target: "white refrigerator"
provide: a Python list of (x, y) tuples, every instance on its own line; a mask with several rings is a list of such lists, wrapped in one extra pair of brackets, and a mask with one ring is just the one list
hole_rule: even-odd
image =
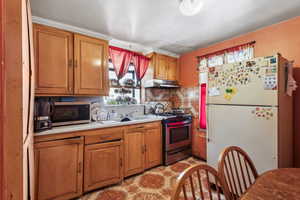
[(273, 56), (256, 58), (246, 61), (214, 67), (208, 68), (207, 107), (207, 122), (208, 126), (207, 135), (207, 161), (210, 166), (217, 167), (219, 156), (224, 149), (229, 146), (239, 146), (247, 152), (253, 161), (259, 173), (262, 173), (268, 170), (284, 167), (291, 167), (293, 164), (293, 105), (292, 97), (287, 95), (286, 91), (289, 68), (288, 61), (279, 54)]

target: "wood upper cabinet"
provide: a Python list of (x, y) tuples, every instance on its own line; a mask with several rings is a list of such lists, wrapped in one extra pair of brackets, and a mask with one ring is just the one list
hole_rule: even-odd
[(34, 32), (34, 46), (36, 66), (36, 94), (73, 94), (73, 69), (72, 65), (73, 59), (73, 34), (69, 32), (41, 25), (34, 24), (33, 28)]
[(36, 95), (80, 95), (100, 96), (108, 95), (109, 90), (108, 69), (108, 42), (106, 41), (81, 35), (42, 25), (34, 24), (34, 41), (36, 60)]
[(35, 146), (35, 161), (36, 193), (36, 199), (40, 200), (57, 199), (69, 199), (77, 197), (82, 194), (83, 160), (83, 138), (58, 140), (46, 142), (36, 143)]
[(145, 77), (147, 79), (155, 79), (166, 80), (170, 80), (177, 81), (178, 59), (176, 58), (160, 54), (154, 53), (152, 53), (147, 56), (151, 58), (151, 60), (150, 65)]
[(124, 172), (125, 176), (128, 176), (139, 173), (143, 171), (144, 171), (145, 154), (144, 138), (144, 134), (142, 130), (138, 130), (130, 129), (125, 133), (124, 139), (125, 149), (125, 168)]
[(178, 66), (178, 60), (177, 58), (169, 57), (168, 58), (168, 67), (167, 76), (168, 78), (166, 79), (170, 80), (174, 80), (173, 81), (177, 80)]
[(108, 42), (106, 41), (93, 38), (81, 35), (75, 34), (75, 38), (74, 42), (75, 52), (75, 94), (82, 95), (108, 95), (108, 89), (109, 85), (108, 76)]
[(84, 192), (90, 191), (101, 187), (120, 182), (123, 178), (123, 142), (119, 141), (115, 142), (112, 142), (96, 144), (86, 145), (85, 148), (84, 160), (85, 160), (84, 164), (85, 168), (84, 177)]
[(156, 57), (156, 64), (155, 73), (156, 79), (160, 79), (165, 80), (167, 78), (168, 68), (168, 57), (164, 55), (157, 54)]
[(145, 150), (145, 168), (147, 169), (160, 165), (162, 162), (162, 136), (161, 129), (157, 128), (153, 128), (155, 129), (150, 129), (146, 131), (144, 137), (146, 149)]
[(130, 127), (126, 130), (124, 138), (125, 158), (125, 176), (130, 176), (142, 172), (146, 169), (152, 168), (152, 167), (160, 165), (162, 162), (162, 140), (161, 127), (160, 123), (147, 123), (149, 124), (135, 125)]

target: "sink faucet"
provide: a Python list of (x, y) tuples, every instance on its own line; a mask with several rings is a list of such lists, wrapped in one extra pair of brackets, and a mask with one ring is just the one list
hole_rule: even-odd
[(133, 117), (133, 114), (139, 112), (136, 110), (129, 112), (124, 115), (125, 114), (120, 114), (121, 119), (122, 118), (127, 117)]

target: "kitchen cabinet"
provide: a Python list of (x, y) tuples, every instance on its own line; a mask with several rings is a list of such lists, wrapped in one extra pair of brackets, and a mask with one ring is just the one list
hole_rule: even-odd
[(95, 144), (87, 145), (85, 147), (85, 151), (84, 158), (85, 162), (84, 183), (84, 192), (90, 191), (98, 188), (120, 182), (123, 178), (123, 141), (117, 141), (115, 142), (111, 142)]
[(75, 56), (75, 94), (80, 95), (98, 95), (107, 96), (108, 94), (109, 81), (108, 78), (108, 45), (107, 41), (97, 39), (77, 34), (75, 34), (74, 44)]
[(78, 197), (83, 193), (87, 192), (121, 182), (125, 177), (140, 173), (147, 169), (160, 165), (162, 162), (162, 144), (161, 121), (156, 122), (152, 122), (135, 125), (130, 125), (89, 130), (83, 130), (58, 134), (40, 135), (36, 135), (34, 139), (35, 157), (36, 199), (70, 199)]
[(108, 71), (108, 42), (106, 41), (78, 34), (73, 33), (50, 27), (42, 25), (34, 24), (34, 43), (36, 58), (36, 94), (41, 96), (72, 95), (78, 95), (103, 96), (108, 95), (109, 90)]
[(162, 134), (160, 129), (159, 128), (156, 128), (152, 129), (146, 130), (145, 134), (144, 132), (145, 144), (145, 168), (147, 169), (160, 165), (162, 162)]
[(132, 126), (126, 130), (124, 138), (125, 152), (125, 176), (130, 176), (142, 172), (147, 169), (160, 165), (162, 162), (162, 137), (160, 123), (151, 123), (148, 124)]
[(155, 73), (155, 79), (160, 79), (165, 80), (167, 78), (168, 72), (168, 57), (164, 55), (156, 54), (158, 55), (155, 55), (154, 57), (155, 60), (155, 56), (156, 56), (156, 61), (154, 62), (156, 62), (155, 71), (154, 69)]
[(177, 81), (175, 80), (177, 80), (178, 62), (177, 58), (169, 57), (168, 58), (168, 65), (167, 80)]
[(204, 160), (208, 159), (207, 158), (206, 151), (206, 133), (207, 132), (203, 131), (198, 132), (196, 129), (196, 131), (194, 131), (192, 139), (192, 151), (193, 155)]
[(175, 81), (177, 80), (178, 66), (178, 59), (176, 58), (160, 54), (154, 53), (152, 53), (147, 55), (151, 60), (148, 71), (145, 76), (145, 77), (147, 80), (151, 79), (170, 80)]
[(36, 67), (36, 94), (54, 94), (58, 95), (71, 94), (73, 93), (73, 69), (72, 65), (73, 59), (73, 35), (72, 33), (54, 28), (36, 24), (33, 25), (34, 35), (34, 44)]
[(142, 172), (144, 169), (144, 158), (145, 160), (144, 151), (144, 135), (143, 130), (137, 130), (129, 129), (129, 131), (125, 133), (124, 137), (125, 151), (125, 176), (128, 176), (136, 174)]
[(83, 136), (78, 138), (50, 141), (38, 143), (35, 144), (35, 172), (36, 182), (35, 180), (36, 188), (36, 199), (40, 200), (49, 199), (69, 199), (77, 197), (82, 194), (83, 161)]

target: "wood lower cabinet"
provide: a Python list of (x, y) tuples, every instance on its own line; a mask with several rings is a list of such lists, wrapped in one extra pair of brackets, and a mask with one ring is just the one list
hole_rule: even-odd
[(36, 182), (35, 180), (36, 188), (36, 199), (41, 200), (56, 199), (54, 200), (63, 199), (69, 199), (77, 197), (82, 194), (83, 163), (83, 137), (76, 139), (68, 139), (53, 141), (37, 143), (35, 145), (35, 172)]
[(206, 133), (204, 132), (199, 132), (195, 131), (193, 134), (192, 141), (192, 149), (193, 155), (204, 160), (208, 159), (207, 158), (207, 152), (206, 147), (207, 149), (206, 142)]
[(160, 165), (162, 162), (162, 133), (160, 129), (158, 128), (154, 128), (156, 129), (152, 129), (146, 130), (145, 134), (144, 132), (145, 148), (146, 146), (145, 153), (145, 168), (147, 169)]
[(108, 77), (108, 42), (106, 41), (93, 38), (81, 35), (75, 34), (74, 42), (75, 62), (75, 94), (80, 95), (108, 95), (109, 82)]
[(142, 172), (146, 169), (152, 168), (152, 167), (160, 165), (162, 162), (162, 140), (161, 127), (160, 123), (151, 123), (146, 125), (140, 125), (132, 126), (126, 130), (124, 138), (125, 158), (125, 164), (124, 175), (127, 176), (133, 175)]
[(120, 182), (123, 178), (123, 141), (118, 141), (116, 142), (112, 142), (96, 144), (86, 145), (85, 148), (84, 160), (85, 160), (84, 164), (85, 168), (84, 177), (84, 192), (90, 191), (98, 188)]
[(65, 200), (75, 198), (80, 196), (84, 193), (120, 182), (125, 177), (140, 173), (147, 169), (160, 165), (162, 162), (162, 143), (161, 122), (151, 122), (149, 123), (91, 130), (58, 134), (44, 135), (36, 136), (34, 146), (35, 150), (35, 182), (36, 200), (43, 200), (49, 199), (58, 200)]
[(138, 130), (130, 129), (125, 134), (124, 138), (125, 150), (125, 168), (124, 172), (125, 176), (128, 176), (139, 173), (143, 171), (144, 171), (145, 154), (144, 138), (144, 134), (142, 130)]
[(73, 68), (72, 64), (73, 60), (73, 35), (72, 33), (54, 28), (36, 24), (34, 24), (33, 28), (34, 32), (34, 36), (36, 71), (36, 93), (39, 94), (73, 94)]

